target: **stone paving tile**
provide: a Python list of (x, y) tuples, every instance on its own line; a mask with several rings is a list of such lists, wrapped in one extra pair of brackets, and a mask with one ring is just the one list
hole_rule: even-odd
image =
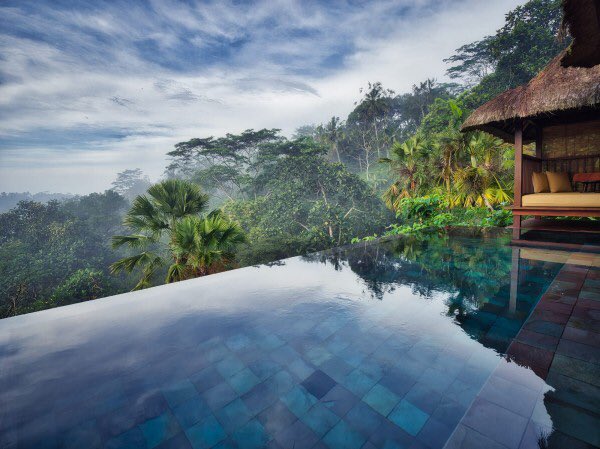
[(564, 339), (562, 339), (559, 344), (556, 353), (581, 360), (586, 362), (593, 363), (597, 365), (600, 364), (600, 350), (592, 346)]
[(600, 387), (595, 386), (561, 374), (555, 373), (551, 371), (546, 381), (556, 390), (548, 394), (556, 399), (565, 403), (572, 404), (583, 409), (585, 409), (600, 416)]
[[(482, 398), (477, 398), (467, 412), (461, 423), (469, 427), (487, 437), (509, 448), (517, 449), (519, 445), (524, 432), (528, 423), (528, 419), (486, 400)], [(509, 432), (505, 431), (510, 428)], [(498, 423), (502, 423), (501, 427)]]
[(542, 334), (525, 329), (522, 329), (515, 338), (515, 340), (525, 344), (550, 351), (554, 351), (558, 345), (559, 338), (544, 334)]
[(537, 402), (538, 392), (521, 385), (515, 384), (499, 376), (492, 376), (488, 381), (480, 392), (479, 396), (489, 401), (516, 413), (526, 418), (530, 417)]
[(546, 406), (550, 414), (553, 418), (553, 422), (557, 429), (563, 433), (583, 441), (596, 447), (600, 447), (600, 416), (558, 401), (550, 400), (546, 402)]
[(568, 325), (565, 329), (562, 338), (568, 340), (577, 342), (600, 348), (600, 333), (596, 333), (588, 330), (580, 329), (575, 328)]
[(600, 366), (598, 365), (558, 354), (556, 354), (551, 365), (550, 372), (560, 373), (587, 383), (600, 387)]
[(514, 340), (507, 351), (507, 355), (513, 360), (519, 364), (530, 367), (540, 378), (545, 378), (554, 356), (554, 352), (528, 345), (515, 341)]

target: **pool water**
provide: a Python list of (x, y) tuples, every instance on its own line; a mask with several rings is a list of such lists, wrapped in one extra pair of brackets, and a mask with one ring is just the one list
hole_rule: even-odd
[[(493, 230), (484, 235), (464, 233), (361, 244), (273, 263), (0, 321), (0, 448), (197, 448), (443, 448), (490, 377), (503, 361), (502, 356), (541, 296), (561, 269), (561, 263), (521, 259), (516, 270), (508, 233)], [(523, 367), (524, 377), (535, 374)]]

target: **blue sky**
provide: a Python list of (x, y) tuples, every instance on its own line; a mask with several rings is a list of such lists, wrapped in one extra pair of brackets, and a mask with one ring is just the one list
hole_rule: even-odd
[(332, 115), (346, 116), (359, 96), (358, 90), (369, 81), (382, 81), (386, 87), (402, 92), (428, 77), (444, 79), (445, 65), (441, 60), (451, 54), (455, 48), (491, 33), (503, 23), (504, 14), (522, 1), (514, 0), (469, 0), (315, 1), (274, 0), (258, 2), (234, 1), (99, 1), (21, 0), (0, 2), (0, 191), (54, 191), (80, 193), (105, 190), (119, 170), (139, 167), (158, 180), (166, 163), (165, 154), (178, 141), (252, 128), (275, 127), (290, 135), (298, 125), (323, 122)]

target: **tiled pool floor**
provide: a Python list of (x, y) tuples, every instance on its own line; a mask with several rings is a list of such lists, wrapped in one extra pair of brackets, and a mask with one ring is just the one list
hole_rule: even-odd
[[(549, 432), (553, 422), (562, 423), (555, 434), (583, 444), (594, 444), (594, 429), (575, 435), (569, 429), (580, 425), (579, 408), (587, 409), (587, 425), (597, 423), (597, 403), (578, 403), (569, 392), (583, 387), (571, 379), (598, 388), (598, 361), (580, 348), (564, 348), (565, 333), (574, 343), (596, 343), (596, 316), (579, 310), (576, 302), (555, 349), (546, 382), (534, 363), (508, 361), (503, 357), (514, 338), (533, 347), (547, 344), (546, 339), (518, 332), (543, 293), (557, 282), (576, 282), (560, 276), (571, 263), (520, 258), (516, 271), (508, 234), (498, 233), (483, 238), (459, 235), (427, 241), (404, 240), (353, 247), (241, 270), (7, 320), (0, 321), (0, 384), (0, 447), (5, 448), (338, 448), (406, 448), (535, 447), (540, 431)], [(597, 269), (589, 267), (577, 293), (585, 306), (597, 300)], [(547, 400), (554, 375), (568, 394), (557, 398), (561, 405), (572, 397), (578, 412), (556, 410)], [(562, 357), (572, 357), (591, 366), (583, 380), (560, 367)], [(583, 336), (580, 320), (591, 326)], [(542, 319), (552, 323), (553, 315), (543, 314)], [(553, 326), (536, 325), (537, 333)]]

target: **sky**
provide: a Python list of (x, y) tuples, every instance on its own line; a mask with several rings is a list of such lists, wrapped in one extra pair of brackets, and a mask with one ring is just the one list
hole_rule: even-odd
[(218, 136), (250, 129), (277, 128), (290, 137), (298, 126), (324, 122), (333, 115), (345, 118), (360, 97), (359, 89), (376, 80), (399, 93), (410, 91), (412, 85), (431, 77), (445, 81), (445, 59), (461, 46), (493, 33), (503, 24), (506, 13), (525, 0), (418, 0), (344, 1), (325, 0), (207, 1), (132, 0), (122, 1), (21, 0), (0, 2), (0, 191), (44, 191), (83, 194), (108, 189), (117, 172), (139, 167), (154, 180), (159, 180), (167, 163), (166, 154), (176, 143), (196, 137)]

